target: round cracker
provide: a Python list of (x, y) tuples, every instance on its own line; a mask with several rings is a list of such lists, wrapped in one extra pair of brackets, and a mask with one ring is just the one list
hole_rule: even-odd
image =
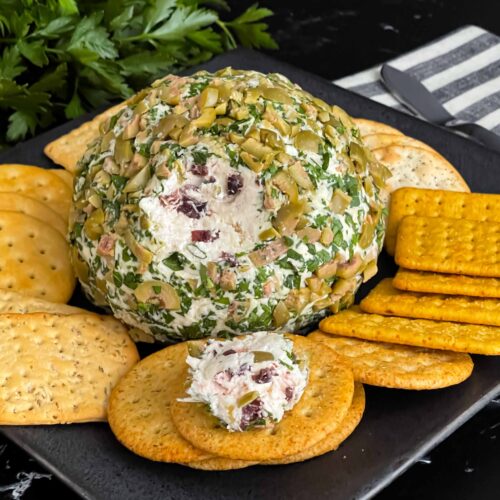
[(47, 205), (35, 199), (16, 193), (4, 192), (0, 192), (0, 210), (19, 212), (30, 216), (50, 225), (54, 228), (64, 237), (66, 237), (67, 231), (67, 225), (60, 215), (55, 212)]
[(363, 136), (363, 143), (371, 150), (378, 149), (390, 146), (409, 146), (418, 147), (439, 154), (432, 148), (425, 143), (414, 138), (402, 135), (390, 133), (376, 133)]
[(287, 456), (281, 459), (261, 462), (254, 462), (243, 460), (236, 460), (220, 457), (215, 457), (195, 462), (184, 464), (192, 468), (203, 470), (230, 470), (243, 468), (258, 464), (263, 465), (280, 465), (304, 461), (324, 454), (337, 449), (340, 444), (347, 439), (357, 426), (361, 420), (365, 407), (365, 394), (362, 384), (356, 383), (355, 385), (352, 403), (345, 417), (336, 430), (329, 434), (319, 442), (303, 451), (296, 454)]
[(66, 170), (59, 168), (57, 169), (49, 169), (49, 171), (64, 181), (71, 191), (73, 191), (73, 184), (74, 178), (73, 174)]
[[(294, 343), (294, 351), (299, 359), (309, 358), (309, 380), (301, 399), (274, 427), (262, 429), (252, 429), (242, 432), (230, 432), (224, 428), (210, 415), (202, 404), (174, 401), (171, 407), (172, 418), (181, 435), (195, 446), (212, 454), (233, 459), (256, 461), (277, 459), (299, 452), (316, 443), (335, 430), (346, 415), (352, 401), (354, 386), (352, 371), (332, 352), (304, 337), (293, 335), (287, 335)], [(185, 390), (178, 395), (183, 397)]]
[(34, 166), (15, 164), (2, 164), (0, 167), (0, 192), (15, 192), (38, 200), (47, 205), (66, 220), (67, 220), (71, 203), (71, 191), (62, 179), (50, 172), (49, 170)]
[(373, 134), (377, 134), (382, 133), (390, 134), (403, 135), (400, 131), (384, 123), (379, 122), (362, 118), (353, 118), (354, 123), (358, 126), (362, 137)]
[(111, 429), (119, 441), (126, 447), (135, 453), (151, 460), (167, 462), (189, 462), (208, 458), (209, 454), (194, 447), (179, 434), (170, 415), (170, 407), (177, 394), (173, 387), (183, 386), (187, 376), (187, 366), (185, 362), (188, 352), (186, 343), (181, 343), (161, 350), (147, 357), (137, 364), (117, 385), (111, 394), (108, 412), (108, 418)]
[(325, 438), (314, 445), (296, 454), (287, 456), (282, 459), (261, 462), (262, 465), (275, 465), (286, 464), (304, 461), (324, 454), (337, 449), (343, 441), (349, 437), (358, 425), (363, 415), (365, 407), (365, 393), (362, 383), (355, 383), (352, 403), (346, 415), (339, 426), (332, 433), (328, 434)]
[(387, 181), (387, 185), (390, 192), (402, 187), (411, 187), (457, 191), (470, 192), (469, 187), (459, 173), (445, 158), (434, 152), (411, 146), (390, 146), (373, 150), (374, 157), (388, 167), (392, 175)]
[(309, 335), (310, 339), (323, 343), (337, 353), (351, 366), (356, 381), (371, 385), (389, 388), (416, 390), (423, 390), (443, 388), (460, 383), (469, 377), (473, 369), (473, 362), (469, 354), (372, 341), (326, 334), (318, 330)]
[(65, 303), (70, 299), (75, 285), (75, 279), (69, 256), (69, 249), (66, 241), (57, 230), (33, 217), (21, 213), (10, 211), (0, 211), (0, 288), (15, 290), (17, 292), (55, 302)]

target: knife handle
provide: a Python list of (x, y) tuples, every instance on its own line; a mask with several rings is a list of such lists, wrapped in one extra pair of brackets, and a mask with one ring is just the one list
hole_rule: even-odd
[(458, 122), (445, 123), (447, 127), (460, 131), (468, 135), (473, 137), (486, 146), (500, 153), (500, 136), (492, 132), (481, 126), (474, 123)]

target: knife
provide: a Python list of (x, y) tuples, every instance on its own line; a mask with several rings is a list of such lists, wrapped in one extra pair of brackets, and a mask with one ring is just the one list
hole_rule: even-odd
[(458, 119), (449, 113), (430, 91), (419, 81), (410, 75), (384, 63), (381, 70), (381, 77), (384, 84), (398, 101), (399, 101), (415, 113), (421, 116), (428, 121), (437, 125), (444, 126), (465, 133), (491, 149), (500, 152), (500, 136), (475, 123), (467, 122)]

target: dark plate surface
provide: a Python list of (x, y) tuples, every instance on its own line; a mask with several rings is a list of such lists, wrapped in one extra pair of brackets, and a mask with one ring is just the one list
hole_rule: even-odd
[[(430, 392), (416, 392), (367, 388), (367, 406), (364, 418), (355, 432), (337, 451), (303, 463), (283, 466), (257, 467), (231, 472), (202, 472), (175, 465), (150, 462), (131, 453), (116, 441), (106, 424), (87, 424), (48, 427), (1, 427), (0, 431), (29, 452), (82, 496), (88, 498), (122, 500), (144, 498), (152, 499), (253, 498), (368, 498), (381, 489), (500, 393), (500, 358), (474, 356), (475, 369), (470, 379), (459, 386)], [(435, 147), (457, 167), (474, 192), (500, 192), (500, 156), (470, 141), (337, 87), (318, 77), (251, 51), (239, 50), (220, 56), (203, 67), (212, 70), (229, 65), (236, 68), (253, 69), (265, 72), (281, 72), (310, 92), (329, 102), (338, 104), (354, 116), (361, 116), (385, 122)], [(88, 117), (69, 123), (39, 136), (0, 155), (0, 162), (30, 163), (48, 167), (53, 165), (42, 153), (43, 145), (88, 119)], [(364, 295), (380, 278), (394, 274), (395, 266), (389, 257), (382, 253), (380, 262), (381, 272), (359, 294)]]

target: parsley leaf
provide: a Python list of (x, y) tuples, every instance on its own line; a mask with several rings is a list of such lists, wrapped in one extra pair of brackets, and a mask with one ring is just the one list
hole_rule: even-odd
[(78, 116), (113, 99), (123, 99), (169, 72), (175, 73), (205, 61), (239, 43), (248, 47), (276, 48), (276, 44), (268, 32), (268, 26), (263, 20), (273, 14), (270, 10), (253, 5), (234, 20), (222, 21), (218, 12), (229, 9), (226, 0), (97, 0), (90, 2), (78, 0), (7, 0), (0, 2), (0, 110), (0, 146), (18, 141), (53, 123)]

